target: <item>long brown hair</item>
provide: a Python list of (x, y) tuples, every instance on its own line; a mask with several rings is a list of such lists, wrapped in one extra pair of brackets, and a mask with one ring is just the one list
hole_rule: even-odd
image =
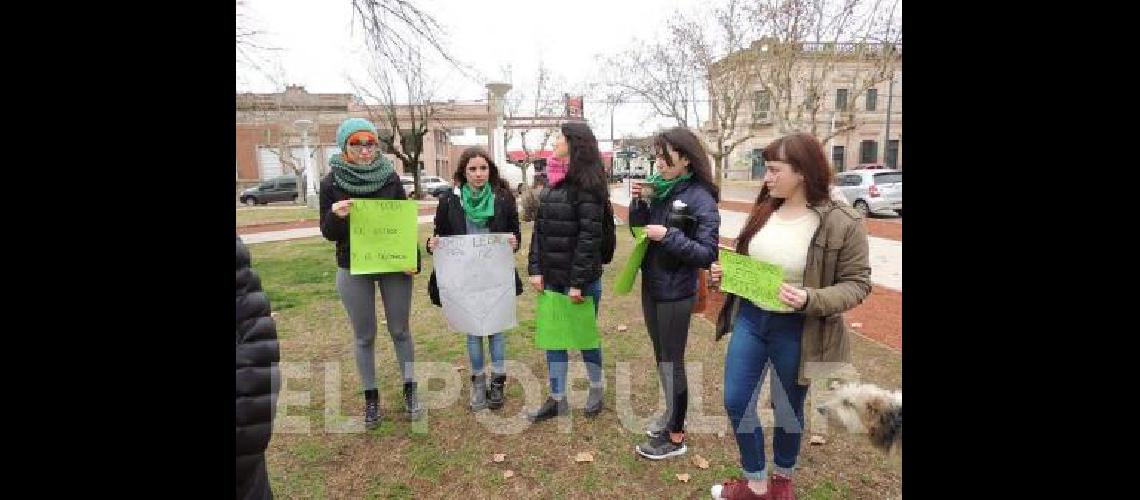
[(468, 162), (473, 158), (477, 156), (482, 158), (488, 163), (489, 173), (488, 184), (497, 194), (513, 195), (507, 182), (501, 178), (497, 167), (487, 151), (479, 146), (473, 146), (465, 149), (459, 158), (453, 177), (456, 187), (460, 187), (467, 182), (465, 171)]
[(656, 134), (653, 138), (653, 146), (655, 154), (662, 156), (667, 164), (672, 165), (672, 160), (667, 151), (666, 144), (681, 156), (689, 160), (689, 169), (692, 173), (695, 180), (706, 187), (712, 195), (715, 201), (719, 201), (719, 190), (713, 180), (708, 155), (701, 139), (684, 127), (675, 127)]
[[(764, 161), (778, 161), (787, 162), (795, 172), (803, 175), (805, 195), (809, 206), (821, 205), (830, 199), (829, 190), (832, 173), (822, 147), (818, 140), (809, 133), (796, 133), (776, 139), (764, 149), (762, 154)], [(758, 195), (750, 215), (736, 242), (736, 253), (747, 254), (751, 238), (765, 225), (772, 213), (782, 205), (785, 199), (771, 198), (767, 185), (763, 185)]]

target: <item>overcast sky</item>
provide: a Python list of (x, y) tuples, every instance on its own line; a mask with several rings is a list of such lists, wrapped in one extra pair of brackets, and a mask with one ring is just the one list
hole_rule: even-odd
[[(546, 0), (420, 0), (415, 3), (430, 13), (445, 27), (445, 38), (449, 52), (491, 80), (505, 80), (503, 68), (510, 66), (514, 89), (530, 89), (540, 59), (572, 89), (603, 70), (595, 62), (595, 55), (616, 53), (632, 45), (635, 36), (644, 39), (661, 37), (666, 18), (676, 8), (688, 13), (709, 8), (709, 0), (579, 0), (571, 3)], [(273, 53), (277, 68), (268, 71), (284, 81), (275, 82), (255, 72), (239, 68), (237, 91), (278, 92), (283, 84), (301, 84), (311, 93), (353, 93), (346, 74), (367, 81), (366, 63), (368, 59), (358, 19), (354, 19), (351, 0), (246, 0), (249, 22), (266, 33), (261, 42), (281, 49)], [(614, 138), (629, 134), (640, 135), (674, 123), (670, 120), (649, 118), (645, 105), (623, 104), (614, 113)], [(439, 65), (437, 99), (480, 100), (487, 96), (482, 82), (463, 78)], [(586, 100), (586, 113), (599, 139), (610, 138), (609, 110), (603, 103)]]
[[(514, 87), (531, 87), (539, 60), (571, 86), (581, 83), (596, 70), (594, 55), (616, 53), (629, 46), (635, 37), (654, 37), (674, 7), (691, 9), (704, 3), (699, 0), (581, 0), (573, 3), (535, 0), (423, 0), (419, 3), (446, 27), (445, 37), (452, 54), (489, 78), (504, 79), (502, 68), (510, 66)], [(366, 54), (358, 21), (354, 19), (350, 0), (247, 0), (248, 12), (254, 25), (266, 32), (263, 43), (282, 49), (274, 53), (281, 69), (269, 71), (283, 76), (284, 83), (299, 84), (314, 93), (352, 93), (346, 73), (366, 80)], [(644, 123), (645, 108), (626, 104), (614, 112), (615, 136), (650, 132), (660, 124), (672, 124), (666, 120), (650, 120)], [(482, 83), (460, 78), (448, 78), (437, 92), (442, 99), (475, 100), (486, 98)], [(252, 71), (239, 70), (237, 91), (274, 92), (281, 90), (274, 82)], [(604, 104), (588, 101), (584, 104), (600, 140), (609, 138), (609, 115), (603, 112)]]

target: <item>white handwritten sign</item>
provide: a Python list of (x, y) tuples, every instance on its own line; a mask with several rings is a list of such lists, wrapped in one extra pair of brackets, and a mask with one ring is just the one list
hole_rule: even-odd
[(517, 326), (514, 259), (507, 234), (486, 234), (439, 237), (434, 252), (434, 267), (443, 310), (451, 329), (467, 334), (483, 336), (494, 334)]

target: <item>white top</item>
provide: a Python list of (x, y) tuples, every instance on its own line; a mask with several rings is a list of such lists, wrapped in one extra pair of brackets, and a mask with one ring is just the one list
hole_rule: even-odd
[(785, 282), (792, 286), (802, 287), (804, 271), (811, 240), (820, 223), (818, 215), (810, 210), (803, 215), (791, 220), (782, 219), (779, 213), (773, 213), (765, 224), (754, 236), (749, 243), (748, 254), (755, 259), (782, 267)]

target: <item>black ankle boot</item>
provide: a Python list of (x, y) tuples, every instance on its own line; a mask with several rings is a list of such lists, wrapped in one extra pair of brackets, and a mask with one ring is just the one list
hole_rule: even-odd
[(380, 413), (377, 388), (364, 391), (365, 399), (365, 415), (364, 419), (366, 429), (374, 429), (380, 425)]
[(422, 415), (422, 409), (418, 400), (416, 388), (417, 388), (416, 382), (405, 382), (403, 392), (404, 392), (405, 412), (407, 417), (411, 420), (418, 420)]
[(498, 409), (503, 405), (504, 397), (504, 391), (506, 375), (499, 375), (495, 374), (492, 378), (488, 392), (488, 404), (491, 409)]
[(542, 406), (535, 413), (528, 413), (528, 418), (533, 422), (537, 422), (553, 418), (559, 415), (569, 415), (569, 407), (567, 398), (565, 396), (560, 400), (556, 400), (549, 395)]

